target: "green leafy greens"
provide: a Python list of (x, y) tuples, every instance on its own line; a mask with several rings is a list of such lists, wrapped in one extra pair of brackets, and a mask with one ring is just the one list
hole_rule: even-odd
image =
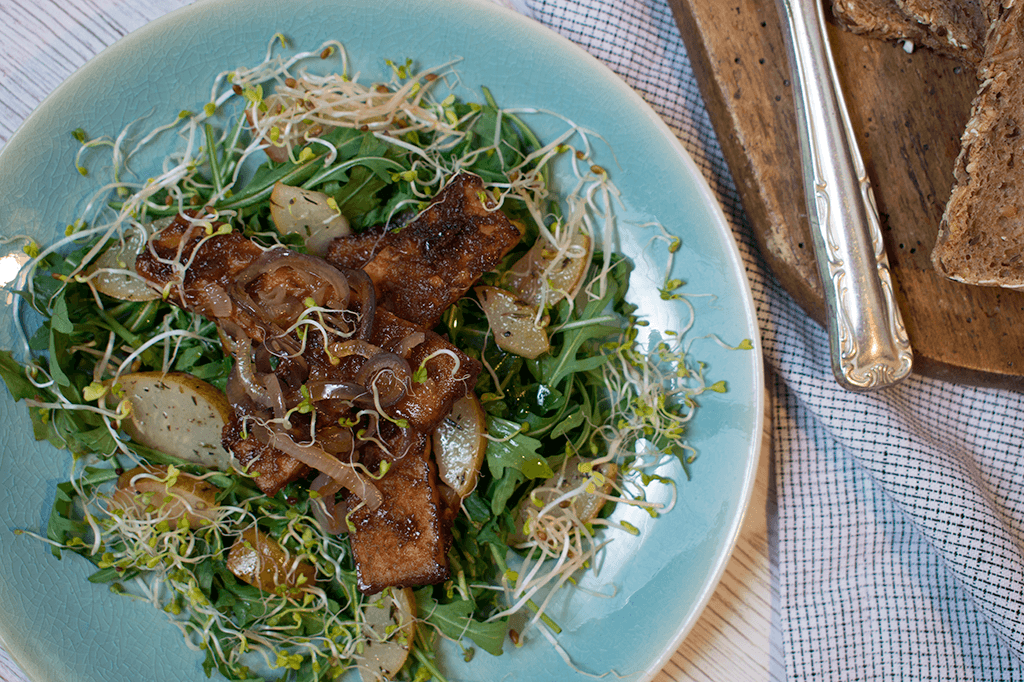
[[(455, 171), (477, 173), (505, 214), (523, 228), (523, 241), (484, 283), (507, 288), (503, 274), (540, 239), (567, 258), (567, 237), (589, 227), (588, 213), (612, 210), (578, 194), (572, 206), (549, 185), (551, 159), (567, 156), (592, 187), (607, 188), (607, 173), (569, 145), (578, 129), (544, 145), (514, 113), (499, 108), (488, 92), (481, 104), (430, 94), (444, 83), (444, 70), (412, 74), (411, 62), (393, 67), (393, 80), (364, 87), (341, 76), (315, 76), (298, 68), (307, 61), (343, 52), (333, 42), (314, 52), (276, 58), (219, 76), (212, 98), (198, 113), (184, 112), (160, 131), (190, 143), (170, 153), (163, 173), (142, 184), (126, 183), (124, 165), (115, 165), (109, 206), (70, 225), (67, 237), (34, 257), (20, 296), (42, 319), (27, 342), (27, 360), (0, 351), (0, 374), (14, 399), (27, 401), (35, 438), (72, 452), (74, 465), (70, 480), (58, 486), (45, 536), (56, 555), (72, 550), (97, 565), (91, 580), (110, 584), (115, 592), (140, 591), (162, 606), (185, 635), (202, 643), (205, 670), (233, 680), (267, 680), (260, 667), (283, 681), (329, 680), (358, 663), (366, 642), (355, 570), (346, 536), (327, 533), (312, 515), (318, 497), (300, 480), (271, 497), (261, 494), (247, 473), (213, 471), (135, 442), (119, 427), (129, 408), (118, 395), (116, 378), (126, 371), (186, 372), (222, 390), (233, 367), (212, 322), (163, 300), (118, 300), (96, 291), (97, 255), (155, 219), (201, 208), (253, 240), (305, 249), (301, 239), (276, 233), (267, 202), (277, 182), (320, 192), (355, 229), (394, 223), (421, 209)], [(500, 656), (512, 630), (511, 616), (524, 607), (543, 628), (559, 630), (542, 609), (546, 599), (586, 567), (599, 546), (594, 534), (616, 502), (658, 510), (638, 492), (627, 492), (614, 473), (641, 467), (636, 444), (676, 455), (686, 468), (693, 461), (683, 436), (699, 395), (709, 387), (680, 344), (661, 343), (652, 362), (636, 342), (638, 320), (626, 297), (631, 264), (615, 254), (593, 253), (584, 282), (569, 296), (550, 293), (536, 312), (546, 320), (551, 351), (531, 360), (500, 348), (477, 299), (469, 295), (448, 310), (437, 330), (486, 367), (475, 387), (487, 416), (486, 463), (452, 526), (451, 581), (414, 591), (419, 621), (402, 679), (440, 678), (434, 653), (439, 636)], [(124, 471), (140, 463), (166, 466), (168, 491), (179, 476), (193, 476), (214, 487), (220, 516), (195, 528), (186, 520), (145, 522), (109, 505), (113, 484)], [(244, 528), (254, 526), (272, 536), (288, 554), (315, 566), (319, 586), (300, 597), (265, 592), (240, 580), (227, 566), (228, 549)], [(564, 538), (550, 530), (575, 513), (575, 499), (590, 496), (604, 512), (578, 519)], [(122, 141), (74, 133), (84, 150), (111, 147), (127, 163)], [(327, 109), (343, 121), (334, 127), (317, 124), (318, 112)], [(553, 566), (529, 581), (523, 578), (531, 561)], [(353, 125), (343, 122), (356, 111), (372, 112)], [(276, 92), (301, 92), (288, 100)], [(506, 563), (526, 562), (517, 572)]]

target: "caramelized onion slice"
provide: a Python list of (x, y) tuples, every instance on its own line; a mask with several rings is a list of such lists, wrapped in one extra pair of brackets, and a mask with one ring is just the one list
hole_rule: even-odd
[(416, 331), (409, 334), (402, 340), (396, 349), (397, 354), (407, 359), (409, 358), (413, 349), (425, 342), (426, 336), (424, 332), (420, 331)]
[(317, 430), (317, 439), (323, 449), (330, 454), (336, 456), (344, 461), (351, 458), (354, 453), (354, 446), (355, 438), (351, 429), (338, 425), (329, 425)]
[(326, 400), (340, 400), (353, 401), (367, 395), (367, 388), (352, 382), (323, 380), (310, 380), (306, 384), (311, 402), (316, 402)]
[(269, 430), (268, 445), (278, 449), (310, 467), (326, 474), (364, 501), (371, 511), (378, 509), (382, 501), (381, 493), (372, 482), (358, 473), (352, 465), (344, 463), (329, 454), (317, 445), (299, 445), (289, 435), (275, 428)]
[(359, 303), (359, 321), (356, 333), (356, 337), (363, 340), (368, 339), (373, 328), (376, 305), (376, 294), (373, 282), (363, 270), (353, 270), (345, 269), (351, 289), (351, 293), (355, 295)]
[(344, 519), (344, 505), (336, 505), (335, 495), (343, 486), (325, 473), (320, 473), (310, 485), (310, 491), (319, 494), (316, 499), (311, 500), (310, 508), (314, 516), (320, 524), (322, 529), (329, 534), (338, 535), (347, 531)]
[(235, 361), (232, 376), (237, 383), (254, 402), (261, 407), (270, 408), (278, 407), (275, 403), (275, 398), (264, 384), (259, 381), (253, 361), (252, 354), (252, 343), (250, 338), (243, 334), (238, 338), (234, 339), (231, 350)]
[(394, 353), (381, 352), (366, 361), (356, 374), (355, 379), (356, 383), (364, 386), (372, 393), (376, 393), (379, 402), (382, 407), (387, 407), (401, 400), (406, 394), (412, 378), (412, 373), (408, 360)]
[(346, 341), (332, 343), (329, 347), (330, 353), (335, 357), (340, 358), (347, 357), (351, 355), (358, 355), (364, 358), (368, 359), (382, 352), (381, 348), (377, 346), (360, 339), (351, 339)]
[[(263, 311), (263, 303), (255, 301), (245, 287), (263, 274), (272, 274), (283, 267), (292, 268), (308, 285), (308, 291), (310, 295), (322, 290), (314, 279), (327, 284), (332, 292), (322, 294), (324, 301), (316, 301), (318, 305), (337, 310), (345, 309), (349, 304), (351, 289), (348, 279), (345, 274), (322, 259), (283, 248), (273, 248), (266, 251), (237, 275), (230, 292), (234, 298), (244, 304), (257, 314)], [(283, 306), (283, 301), (275, 301), (275, 306)]]

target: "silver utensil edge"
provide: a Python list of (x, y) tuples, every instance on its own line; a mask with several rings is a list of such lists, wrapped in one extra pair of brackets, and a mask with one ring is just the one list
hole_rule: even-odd
[(819, 274), (824, 288), (832, 369), (838, 383), (853, 391), (867, 391), (887, 387), (906, 377), (912, 370), (913, 354), (902, 316), (896, 304), (892, 279), (871, 185), (851, 125), (827, 38), (822, 0), (778, 0), (790, 60), (807, 205)]

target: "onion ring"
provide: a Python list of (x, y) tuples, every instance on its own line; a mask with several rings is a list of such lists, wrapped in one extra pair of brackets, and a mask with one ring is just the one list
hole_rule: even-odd
[(412, 376), (412, 371), (407, 361), (402, 357), (394, 353), (381, 352), (366, 361), (356, 374), (355, 382), (364, 386), (376, 395), (381, 407), (387, 407), (396, 403), (406, 395)]
[(196, 307), (196, 311), (209, 317), (214, 318), (228, 318), (232, 313), (234, 308), (232, 300), (225, 289), (215, 283), (211, 283), (202, 289), (201, 305)]
[[(262, 274), (271, 274), (284, 267), (290, 268), (303, 277), (312, 276), (329, 285), (333, 292), (332, 296), (324, 296), (325, 300), (316, 302), (325, 307), (339, 310), (347, 307), (350, 296), (350, 287), (346, 274), (319, 258), (295, 252), (285, 248), (272, 248), (267, 250), (239, 273), (236, 277), (233, 288), (243, 289)], [(316, 284), (309, 282), (309, 294), (316, 292)]]
[(356, 270), (344, 269), (345, 274), (348, 278), (351, 290), (359, 299), (359, 321), (355, 334), (357, 338), (365, 340), (369, 338), (373, 327), (376, 305), (376, 294), (373, 282), (363, 270)]
[(325, 473), (320, 473), (309, 486), (309, 490), (318, 494), (318, 498), (310, 500), (310, 508), (314, 516), (320, 524), (323, 531), (333, 535), (338, 535), (348, 531), (344, 519), (344, 505), (336, 505), (335, 495), (341, 488), (340, 484)]
[(232, 371), (228, 377), (225, 386), (225, 393), (228, 401), (238, 414), (249, 414), (267, 418), (271, 416), (268, 410), (259, 407), (252, 399), (250, 395), (246, 392), (236, 371)]
[[(399, 460), (403, 458), (408, 454), (415, 442), (413, 429), (408, 427), (404, 428), (399, 427), (398, 430), (401, 435), (400, 439), (394, 442), (389, 440), (388, 443), (389, 446), (396, 446), (391, 456), (392, 460)], [(428, 443), (431, 441), (428, 438)]]
[(352, 355), (358, 355), (366, 359), (371, 358), (384, 351), (379, 347), (374, 345), (360, 339), (352, 339), (342, 342), (337, 342), (330, 344), (329, 349), (331, 355), (338, 358), (342, 358)]
[(327, 400), (338, 400), (353, 401), (368, 394), (367, 388), (354, 382), (323, 380), (311, 380), (306, 383), (311, 401), (315, 402)]
[(265, 387), (272, 404), (275, 419), (284, 419), (287, 409), (286, 401), (280, 380), (276, 374), (270, 373), (260, 377), (262, 383)]
[(235, 339), (232, 350), (235, 363), (232, 374), (237, 376), (238, 382), (248, 396), (258, 405), (262, 407), (272, 408), (276, 405), (274, 398), (265, 386), (257, 378), (252, 357), (252, 341), (246, 336), (242, 335), (241, 338)]
[(279, 450), (312, 468), (325, 473), (361, 499), (372, 512), (378, 509), (382, 502), (382, 495), (372, 482), (358, 473), (352, 465), (344, 463), (329, 454), (317, 445), (299, 445), (288, 434), (281, 431), (276, 427), (271, 427), (269, 431), (268, 445)]
[(264, 343), (269, 353), (279, 358), (283, 358), (305, 362), (301, 357), (302, 346), (292, 337), (279, 330), (278, 334), (274, 336), (269, 336)]
[(413, 349), (426, 341), (426, 334), (421, 331), (417, 331), (411, 333), (402, 339), (395, 351), (400, 356), (407, 359), (409, 358)]
[(343, 427), (339, 425), (331, 425), (317, 431), (317, 439), (323, 449), (330, 454), (343, 458), (350, 458), (355, 454), (354, 443), (354, 436), (351, 429)]

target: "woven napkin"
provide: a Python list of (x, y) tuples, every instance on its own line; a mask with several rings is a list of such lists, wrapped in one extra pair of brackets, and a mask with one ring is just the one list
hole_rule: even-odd
[(785, 671), (773, 670), (771, 676), (797, 680), (1024, 680), (1024, 553), (1021, 542), (1024, 525), (1024, 396), (1011, 392), (963, 387), (914, 376), (897, 387), (873, 394), (851, 394), (838, 387), (832, 376), (826, 334), (802, 312), (768, 271), (759, 253), (698, 91), (676, 24), (665, 0), (525, 0), (534, 18), (587, 49), (632, 85), (667, 122), (696, 161), (722, 205), (736, 237), (752, 285), (774, 400), (773, 437), (778, 515), (777, 556)]

